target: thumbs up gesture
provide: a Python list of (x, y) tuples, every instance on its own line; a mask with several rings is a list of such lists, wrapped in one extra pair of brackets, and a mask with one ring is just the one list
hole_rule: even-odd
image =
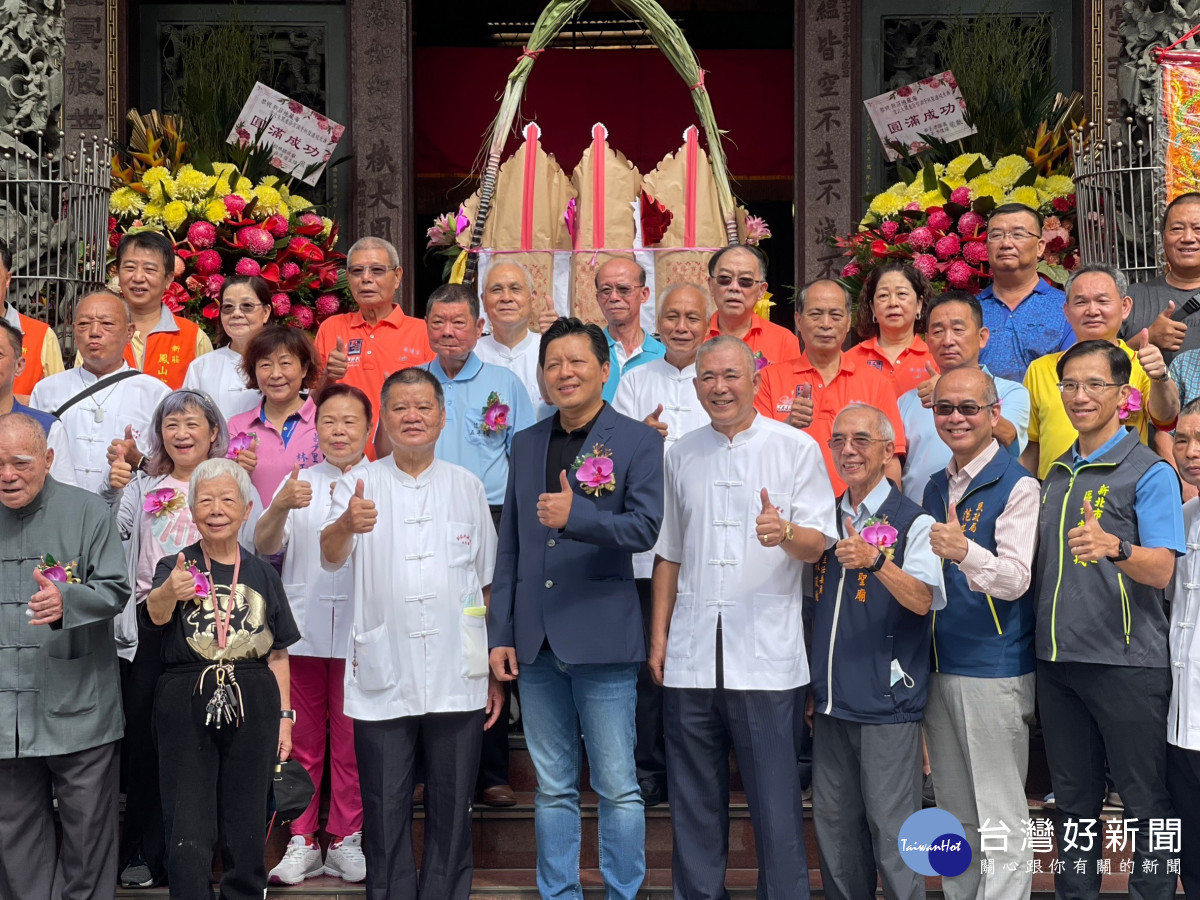
[(177, 554), (176, 564), (164, 584), (165, 591), (174, 603), (184, 603), (192, 601), (196, 596), (196, 580), (191, 570), (187, 566), (183, 552)]
[(668, 436), (668, 427), (660, 418), (664, 409), (663, 405), (660, 403), (653, 412), (644, 419), (644, 423), (656, 429), (661, 434), (664, 439)]
[(544, 334), (548, 329), (558, 318), (558, 314), (554, 307), (551, 296), (546, 296), (538, 318), (538, 328), (539, 332)]
[(846, 537), (839, 541), (835, 546), (835, 554), (844, 569), (855, 569), (868, 568), (874, 565), (880, 553), (880, 549), (870, 544), (862, 538), (854, 527), (850, 517), (845, 517), (844, 521)]
[(809, 427), (813, 419), (814, 401), (811, 392), (806, 396), (794, 396), (789, 414), (785, 423), (796, 428), (803, 429)]
[[(1137, 359), (1149, 377), (1156, 380), (1163, 378), (1166, 374), (1167, 368), (1160, 346), (1156, 346), (1152, 338), (1148, 339), (1149, 330), (1144, 328), (1139, 334), (1141, 341), (1141, 347), (1137, 351)], [(1182, 344), (1182, 337), (1173, 348), (1169, 346), (1165, 349), (1176, 349)], [(1181, 323), (1171, 323), (1181, 326), (1186, 332), (1186, 326)]]
[(30, 625), (50, 625), (55, 622), (61, 620), (63, 613), (63, 604), (61, 591), (57, 583), (49, 579), (41, 572), (35, 569), (33, 576), (37, 590), (32, 596), (28, 605), (27, 614), (30, 618)]
[(124, 439), (114, 439), (110, 444), (106, 453), (107, 462), (111, 465), (116, 461), (118, 447), (124, 447), (124, 458), (133, 468), (137, 468), (143, 456), (138, 449), (131, 425), (125, 425)]
[(925, 366), (926, 373), (928, 377), (917, 386), (918, 397), (921, 403), (924, 408), (931, 408), (933, 404), (933, 397), (934, 389), (940, 377), (939, 373), (932, 363), (927, 361)]
[(951, 503), (948, 508), (946, 523), (935, 523), (930, 530), (930, 544), (934, 554), (941, 558), (955, 562), (962, 562), (966, 555), (968, 548), (968, 540), (959, 522), (955, 504)]
[(784, 540), (787, 525), (778, 509), (771, 503), (767, 489), (765, 487), (760, 490), (761, 511), (756, 520), (756, 535), (761, 545), (765, 547), (779, 546)]
[(539, 495), (537, 510), (539, 522), (547, 527), (561, 530), (566, 528), (574, 495), (565, 470), (560, 470), (560, 491), (551, 493), (549, 492)]
[(299, 480), (300, 465), (296, 464), (288, 478), (284, 481), (271, 504), (277, 505), (282, 509), (288, 510), (305, 508), (311, 504), (313, 494), (311, 483)]
[(256, 452), (259, 442), (256, 434), (252, 439), (250, 445), (246, 448), (238, 451), (236, 458), (237, 464), (243, 468), (248, 475), (252, 475), (257, 465), (257, 456)]
[(1145, 348), (1147, 341), (1164, 351), (1173, 352), (1180, 349), (1187, 331), (1187, 322), (1178, 322), (1171, 318), (1176, 308), (1174, 301), (1169, 301), (1167, 306), (1156, 318), (1151, 324), (1148, 329), (1144, 329), (1139, 336), (1140, 342), (1139, 349)]
[(369, 533), (374, 529), (378, 518), (378, 513), (374, 502), (365, 498), (365, 486), (362, 479), (358, 479), (354, 493), (350, 500), (346, 511), (343, 515), (351, 532), (358, 534)]
[(119, 490), (124, 488), (133, 478), (133, 467), (125, 460), (125, 449), (123, 445), (118, 445), (116, 449), (116, 455), (110, 469), (109, 483), (112, 488)]
[(1078, 561), (1087, 563), (1096, 562), (1103, 558), (1116, 556), (1119, 551), (1120, 539), (1103, 530), (1089, 501), (1085, 500), (1083, 504), (1083, 522), (1068, 532), (1068, 545), (1073, 555)]
[(348, 370), (348, 359), (343, 338), (338, 337), (334, 349), (329, 353), (325, 363), (326, 376), (333, 381), (337, 381), (344, 377)]

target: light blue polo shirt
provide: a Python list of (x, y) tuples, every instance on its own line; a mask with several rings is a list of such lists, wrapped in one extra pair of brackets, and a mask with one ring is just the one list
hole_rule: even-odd
[[(527, 389), (508, 368), (484, 363), (472, 352), (463, 367), (453, 379), (446, 375), (437, 358), (422, 366), (439, 380), (445, 396), (446, 423), (435, 447), (435, 457), (464, 467), (483, 481), (489, 505), (503, 505), (507, 482), (513, 433), (536, 422)], [(497, 393), (501, 403), (509, 406), (508, 427), (491, 434), (483, 432), (484, 412), (492, 391)]]
[(648, 332), (644, 332), (645, 337), (642, 346), (641, 352), (626, 361), (623, 367), (618, 364), (618, 358), (616, 348), (617, 343), (606, 327), (603, 331), (608, 342), (609, 350), (610, 373), (602, 394), (604, 400), (612, 403), (615, 397), (618, 385), (622, 374), (640, 365), (665, 356), (665, 346)]
[[(922, 406), (916, 390), (912, 389), (901, 396), (898, 401), (907, 447), (902, 479), (902, 492), (920, 505), (923, 501), (924, 491), (930, 477), (948, 466), (952, 456), (950, 449), (942, 440), (936, 429), (932, 410)], [(984, 365), (981, 370), (993, 377), (1000, 402), (1002, 416), (1015, 426), (1018, 439), (1006, 449), (1014, 458), (1018, 458), (1028, 442), (1028, 429), (1031, 405), (1029, 393), (1021, 383), (997, 377)]]

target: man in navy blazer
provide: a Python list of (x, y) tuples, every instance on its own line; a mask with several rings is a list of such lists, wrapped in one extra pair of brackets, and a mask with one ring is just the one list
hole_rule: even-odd
[(654, 547), (663, 515), (663, 441), (657, 430), (615, 412), (601, 397), (610, 367), (607, 342), (600, 327), (561, 317), (542, 336), (538, 362), (556, 414), (514, 435), (488, 623), (492, 670), (501, 681), (520, 679), (525, 736), (539, 778), (535, 806), (539, 891), (546, 900), (583, 896), (579, 878), (580, 829), (579, 788), (581, 733), (586, 736), (592, 788), (599, 794), (600, 867), (608, 898), (635, 898), (645, 876), (644, 811), (634, 761), (637, 672), (646, 652), (639, 600), (633, 576), (632, 554)]

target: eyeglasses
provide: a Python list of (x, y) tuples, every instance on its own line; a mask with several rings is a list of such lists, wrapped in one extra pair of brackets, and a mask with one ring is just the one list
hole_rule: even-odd
[(740, 288), (747, 290), (758, 284), (764, 283), (764, 280), (758, 279), (753, 279), (747, 276), (735, 278), (729, 275), (717, 275), (714, 280), (722, 287), (727, 287), (734, 283), (735, 279)]
[(1023, 242), (1029, 239), (1040, 237), (1040, 234), (1036, 234), (1024, 229), (1016, 229), (1012, 231), (1007, 231), (996, 229), (987, 232), (986, 238), (988, 243), (1000, 243), (1007, 239), (1010, 239), (1015, 242)]
[(964, 416), (969, 417), (975, 416), (984, 409), (988, 409), (996, 405), (995, 403), (979, 404), (973, 401), (965, 401), (958, 404), (954, 404), (947, 401), (934, 402), (932, 407), (933, 413), (938, 416), (947, 417), (957, 412)]
[(1058, 383), (1058, 387), (1061, 393), (1065, 395), (1073, 395), (1077, 393), (1082, 389), (1090, 396), (1095, 397), (1099, 396), (1106, 387), (1118, 387), (1123, 386), (1117, 383), (1110, 383), (1097, 380), (1091, 380), (1084, 382), (1078, 382), (1070, 380), (1066, 380)]
[(610, 285), (606, 285), (597, 289), (597, 296), (601, 298), (608, 299), (615, 293), (623, 298), (627, 298), (643, 286), (641, 285), (632, 285), (622, 284), (617, 286)]
[(393, 271), (392, 267), (377, 265), (366, 266), (356, 265), (348, 268), (347, 273), (350, 278), (361, 279), (368, 271), (372, 277), (376, 279), (382, 278), (389, 272)]
[(264, 304), (258, 303), (244, 303), (237, 305), (222, 305), (220, 308), (220, 314), (224, 316), (231, 316), (235, 313), (240, 312), (245, 316), (249, 316), (264, 306)]
[[(850, 437), (849, 442), (852, 448), (858, 452), (864, 452), (868, 451), (873, 443), (882, 442), (886, 442), (887, 439), (881, 438), (872, 438), (860, 435)], [(847, 441), (846, 437), (840, 436), (833, 436), (827, 442), (827, 446), (834, 451), (838, 451), (842, 450)]]

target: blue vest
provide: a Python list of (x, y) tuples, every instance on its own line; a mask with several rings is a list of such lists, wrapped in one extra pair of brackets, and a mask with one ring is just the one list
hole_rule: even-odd
[[(843, 571), (832, 547), (821, 558), (814, 569), (814, 614), (811, 670), (816, 712), (868, 725), (921, 721), (927, 696), (930, 646), (930, 617), (917, 615), (897, 602), (874, 574), (863, 569)], [(898, 530), (892, 562), (902, 566), (910, 526), (925, 511), (893, 487), (876, 513)], [(908, 678), (891, 683), (892, 660), (896, 660)], [(839, 512), (839, 535), (844, 527)]]
[[(995, 600), (989, 595), (971, 590), (957, 563), (943, 561), (943, 572), (947, 601), (946, 608), (932, 614), (932, 667), (935, 672), (982, 678), (1014, 677), (1034, 671), (1035, 597), (1032, 585), (1015, 601)], [(971, 481), (957, 506), (961, 527), (971, 541), (993, 554), (996, 550), (995, 525), (1015, 484), (1030, 474), (1002, 448)], [(943, 468), (931, 476), (924, 493), (923, 507), (940, 523), (947, 519), (949, 474)]]
[(50, 413), (34, 409), (14, 401), (13, 405), (12, 412), (26, 415), (38, 421), (48, 435), (51, 427), (58, 419)]

